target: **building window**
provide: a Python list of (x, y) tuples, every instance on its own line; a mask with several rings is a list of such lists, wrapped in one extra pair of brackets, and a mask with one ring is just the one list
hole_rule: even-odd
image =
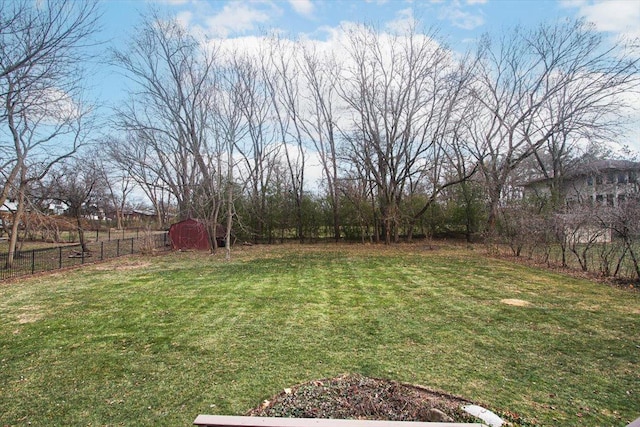
[(624, 203), (626, 199), (626, 195), (624, 194), (619, 194), (617, 197), (618, 206), (619, 205)]
[(618, 174), (617, 179), (618, 184), (626, 184), (627, 182), (627, 177), (625, 173), (622, 172)]
[(637, 181), (637, 175), (636, 171), (630, 171), (629, 174), (629, 183), (636, 183)]
[(588, 186), (592, 186), (593, 184), (593, 176), (589, 175), (587, 178), (587, 184)]
[(608, 183), (612, 184), (616, 182), (616, 174), (612, 172), (610, 172), (607, 177), (608, 179)]
[(601, 175), (597, 175), (596, 178), (596, 184), (599, 185), (603, 183), (603, 179)]
[(614, 195), (612, 194), (607, 194), (607, 206), (612, 207), (614, 206)]
[(596, 196), (596, 204), (598, 205), (602, 205), (604, 200), (604, 199), (603, 195), (599, 194), (597, 195)]

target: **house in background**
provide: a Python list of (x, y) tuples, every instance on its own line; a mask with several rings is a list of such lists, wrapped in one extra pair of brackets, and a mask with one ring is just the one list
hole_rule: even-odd
[(6, 232), (5, 227), (8, 227), (6, 221), (11, 221), (13, 217), (14, 213), (17, 209), (17, 204), (15, 201), (7, 199), (4, 204), (0, 205), (0, 238), (4, 238), (5, 232)]
[(132, 224), (136, 224), (152, 222), (156, 220), (156, 212), (151, 209), (125, 209), (122, 213), (123, 220), (128, 223)]
[(0, 205), (0, 215), (12, 215), (17, 209), (17, 203), (16, 201), (11, 199), (7, 199), (4, 203), (4, 204)]
[[(593, 205), (610, 206), (617, 206), (632, 195), (640, 195), (640, 162), (624, 160), (600, 160), (583, 165), (565, 176), (560, 180), (559, 196), (567, 207), (588, 202)], [(530, 181), (524, 185), (524, 196), (551, 197), (550, 178)]]
[(55, 201), (57, 202), (52, 202), (48, 204), (47, 213), (54, 215), (64, 215), (70, 207), (66, 204), (67, 203)]

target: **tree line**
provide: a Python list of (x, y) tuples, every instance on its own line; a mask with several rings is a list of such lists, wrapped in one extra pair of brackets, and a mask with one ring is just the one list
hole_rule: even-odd
[[(190, 217), (202, 219), (210, 228), (215, 251), (215, 224), (225, 223), (227, 231), (251, 243), (289, 238), (301, 241), (322, 238), (367, 240), (388, 243), (445, 230), (462, 232), (468, 238), (479, 232), (494, 240), (504, 228), (503, 207), (524, 179), (543, 175), (554, 185), (576, 161), (599, 155), (601, 144), (619, 137), (627, 106), (625, 95), (638, 89), (638, 52), (632, 52), (633, 43), (611, 42), (584, 20), (549, 23), (482, 36), (474, 49), (462, 54), (450, 48), (436, 30), (423, 30), (414, 21), (392, 32), (361, 24), (343, 25), (332, 44), (265, 34), (257, 48), (247, 48), (231, 40), (210, 40), (191, 33), (174, 18), (154, 11), (147, 12), (127, 47), (110, 51), (110, 62), (128, 79), (131, 92), (127, 101), (115, 107), (108, 134), (92, 141), (87, 133), (91, 110), (83, 108), (74, 90), (83, 86), (77, 64), (97, 19), (96, 3), (48, 2), (36, 9), (26, 0), (0, 6), (2, 46), (1, 92), (3, 100), (1, 157), (2, 163), (2, 203), (11, 195), (23, 207), (38, 200), (59, 200), (82, 209), (100, 202), (121, 214), (134, 189), (144, 193), (157, 215), (158, 228), (167, 222)], [(550, 203), (562, 207), (554, 188)], [(308, 175), (318, 168), (321, 180)]]

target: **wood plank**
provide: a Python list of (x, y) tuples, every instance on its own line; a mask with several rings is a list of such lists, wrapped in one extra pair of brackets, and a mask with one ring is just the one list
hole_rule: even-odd
[(640, 427), (640, 418), (637, 418), (636, 420), (627, 425), (627, 427)]
[(236, 416), (212, 415), (198, 415), (193, 424), (198, 426), (215, 427), (487, 427), (483, 424), (477, 423), (451, 423), (429, 422), (393, 421), (361, 420), (327, 419), (313, 418), (294, 418), (260, 417)]

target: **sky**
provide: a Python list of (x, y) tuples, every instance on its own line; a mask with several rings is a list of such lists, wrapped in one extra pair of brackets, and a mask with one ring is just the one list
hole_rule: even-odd
[[(365, 23), (373, 25), (382, 30), (391, 29), (408, 19), (416, 19), (426, 28), (437, 28), (441, 36), (454, 50), (462, 52), (473, 47), (475, 40), (484, 33), (498, 33), (517, 25), (530, 26), (566, 18), (583, 18), (595, 24), (605, 37), (614, 40), (621, 36), (640, 37), (640, 0), (534, 0), (312, 0), (256, 0), (250, 1), (218, 0), (101, 0), (103, 29), (98, 36), (104, 41), (105, 52), (109, 47), (124, 48), (129, 37), (134, 34), (142, 13), (153, 7), (174, 15), (189, 29), (212, 38), (236, 39), (239, 44), (255, 42), (256, 37), (274, 30), (290, 36), (326, 41), (337, 27), (344, 23)], [(105, 63), (93, 77), (96, 96), (108, 107), (119, 103), (127, 97), (126, 79)], [(640, 152), (640, 112), (622, 141)], [(630, 101), (640, 109), (640, 95), (635, 93)]]

